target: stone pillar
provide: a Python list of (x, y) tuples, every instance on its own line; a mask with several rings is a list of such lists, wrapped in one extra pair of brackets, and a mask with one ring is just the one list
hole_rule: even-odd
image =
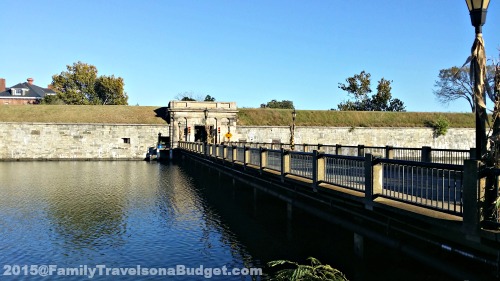
[(318, 184), (325, 180), (325, 164), (324, 153), (316, 150), (314, 150), (313, 153), (313, 191), (317, 191)]
[(463, 204), (463, 227), (462, 229), (469, 239), (475, 240), (480, 238), (478, 234), (479, 233), (481, 218), (481, 199), (484, 195), (485, 178), (479, 179), (479, 172), (480, 162), (476, 160), (464, 160)]
[(373, 201), (377, 194), (382, 194), (382, 186), (383, 172), (382, 165), (379, 163), (374, 165), (373, 162), (374, 158), (372, 154), (367, 153), (365, 156), (365, 208), (369, 210), (373, 210)]
[(357, 154), (358, 156), (363, 157), (365, 156), (365, 146), (363, 145), (358, 145)]
[(423, 146), (421, 152), (421, 160), (422, 162), (426, 162), (428, 163), (432, 162), (432, 148), (427, 146)]
[(392, 146), (387, 145), (386, 147), (385, 154), (385, 158), (388, 159), (394, 159), (394, 147)]
[(284, 182), (286, 174), (290, 173), (290, 154), (289, 150), (284, 150), (286, 149), (281, 148), (281, 178), (282, 182)]
[(260, 173), (262, 174), (264, 168), (267, 167), (267, 158), (268, 152), (267, 148), (263, 147), (260, 147)]

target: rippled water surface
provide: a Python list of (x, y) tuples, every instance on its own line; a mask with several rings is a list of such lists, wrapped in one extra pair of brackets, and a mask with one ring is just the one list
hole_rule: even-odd
[(84, 264), (92, 265), (101, 264), (120, 267), (141, 265), (147, 267), (165, 267), (179, 264), (196, 267), (202, 264), (207, 267), (240, 267), (251, 266), (251, 258), (233, 236), (231, 232), (205, 204), (194, 188), (190, 179), (176, 166), (161, 165), (138, 162), (18, 162), (12, 163), (0, 163), (0, 264), (56, 264), (62, 267), (77, 267)]
[[(173, 267), (177, 265), (234, 268), (264, 267), (269, 260), (286, 259), (302, 262), (311, 255), (345, 272), (351, 280), (449, 279), (412, 261), (366, 240), (364, 260), (357, 259), (353, 253), (353, 233), (325, 223), (298, 210), (293, 209), (293, 220), (288, 219), (287, 207), (284, 202), (268, 196), (192, 161), (185, 161), (178, 165), (141, 162), (0, 162), (0, 264), (5, 274), (5, 265), (33, 265), (54, 264), (60, 267), (71, 267), (103, 265), (110, 267)], [(113, 280), (206, 280), (200, 276), (156, 277), (121, 276)], [(19, 276), (9, 279), (74, 280), (90, 280), (82, 276), (38, 278), (31, 276)], [(251, 280), (251, 277), (219, 276), (213, 280)], [(91, 280), (108, 280), (111, 276), (99, 276)]]

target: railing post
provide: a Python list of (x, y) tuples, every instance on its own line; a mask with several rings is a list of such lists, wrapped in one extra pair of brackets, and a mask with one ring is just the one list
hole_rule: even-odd
[(234, 166), (234, 163), (237, 159), (237, 145), (233, 145), (232, 148), (232, 162)]
[(267, 163), (268, 149), (264, 147), (260, 147), (260, 172), (262, 175), (264, 167), (267, 167)]
[(280, 149), (281, 155), (281, 181), (284, 182), (285, 180), (285, 176), (290, 173), (290, 151), (282, 148)]
[(317, 193), (317, 188), (320, 183), (325, 180), (325, 164), (324, 153), (317, 150), (313, 150), (313, 191)]
[(387, 145), (385, 151), (385, 158), (388, 159), (394, 159), (394, 147), (389, 145)]
[(341, 155), (341, 153), (342, 145), (340, 144), (336, 144), (335, 147), (335, 154), (337, 155)]
[(250, 147), (248, 146), (244, 146), (244, 168), (245, 170), (247, 166), (250, 162)]
[(373, 155), (368, 152), (365, 156), (365, 208), (369, 210), (373, 210), (373, 201), (377, 195), (382, 193), (382, 185), (383, 173), (382, 164), (379, 163), (374, 165), (373, 163), (374, 159)]
[(469, 157), (469, 158), (473, 160), (477, 160), (477, 149), (475, 148), (470, 148)]
[(421, 150), (421, 161), (424, 162), (431, 163), (432, 161), (432, 148), (427, 146), (423, 146)]
[(479, 172), (480, 162), (476, 160), (464, 160), (463, 189), (463, 230), (469, 239), (480, 239), (478, 233), (480, 228), (481, 216), (481, 199), (484, 195), (485, 178), (479, 178)]
[(228, 151), (227, 151), (228, 149), (226, 144), (224, 144), (223, 147), (223, 160), (226, 161), (227, 159)]
[(358, 145), (357, 151), (358, 149), (357, 154), (358, 156), (363, 157), (365, 156), (365, 146), (363, 145)]

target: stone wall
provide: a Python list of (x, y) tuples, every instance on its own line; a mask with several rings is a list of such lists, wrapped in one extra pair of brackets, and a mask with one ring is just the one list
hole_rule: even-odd
[[(99, 160), (144, 159), (149, 147), (156, 146), (158, 133), (169, 137), (169, 129), (167, 125), (80, 124), (24, 123), (0, 123), (0, 160), (43, 160), (47, 159), (58, 160), (81, 160), (94, 159)], [(346, 128), (324, 127), (296, 127), (295, 136), (295, 144), (330, 144), (380, 146), (392, 145), (398, 147), (416, 147), (429, 146), (435, 148), (462, 149), (468, 149), (475, 146), (475, 130), (470, 128), (464, 129), (449, 129), (445, 136), (435, 137), (431, 128)], [(288, 126), (275, 127), (269, 126), (238, 126), (233, 133), (232, 141), (243, 140), (257, 142), (270, 142), (278, 140), (284, 143), (290, 143), (290, 130)]]
[(149, 148), (156, 145), (159, 132), (164, 136), (169, 136), (169, 130), (167, 125), (133, 125), (111, 124), (61, 124), (39, 123), (0, 123), (0, 160), (39, 160), (50, 159), (55, 160), (72, 159), (77, 160), (94, 159), (99, 160), (144, 159)]
[[(332, 127), (296, 127), (295, 134), (295, 144), (335, 144), (350, 145), (383, 146), (389, 145), (397, 147), (416, 147), (429, 146), (434, 148), (463, 149), (467, 150), (471, 148), (475, 147), (475, 129), (471, 128), (450, 128), (444, 136), (435, 137), (432, 128), (368, 128), (362, 127), (350, 128), (346, 127), (342, 128)], [(286, 126), (275, 127), (267, 126), (238, 126), (231, 141), (245, 140), (251, 142), (266, 142), (270, 143), (274, 140), (278, 140), (284, 143), (290, 143), (290, 127)]]

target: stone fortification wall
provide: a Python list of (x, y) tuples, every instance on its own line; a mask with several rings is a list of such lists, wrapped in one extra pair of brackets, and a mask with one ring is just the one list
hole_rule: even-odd
[[(149, 147), (156, 146), (158, 133), (169, 137), (169, 125), (80, 124), (24, 123), (0, 123), (0, 160), (42, 160), (47, 159), (58, 160), (71, 159), (78, 160), (94, 159), (99, 160), (144, 159)], [(398, 147), (415, 147), (430, 146), (434, 148), (463, 149), (468, 149), (475, 146), (475, 130), (470, 128), (462, 129), (449, 129), (445, 136), (435, 137), (431, 128), (345, 128), (323, 127), (296, 127), (295, 136), (295, 144), (330, 144), (380, 146), (390, 145)], [(232, 141), (243, 140), (257, 142), (271, 142), (279, 140), (284, 143), (290, 143), (290, 129), (286, 126), (281, 127), (263, 126), (238, 126), (233, 132)]]
[[(301, 127), (295, 128), (295, 144), (335, 144), (350, 145), (383, 146), (389, 145), (397, 147), (416, 147), (429, 146), (435, 148), (460, 149), (469, 149), (475, 146), (475, 129), (471, 128), (450, 128), (446, 134), (438, 137), (434, 136), (434, 131), (430, 128), (372, 128), (358, 127), (354, 128), (318, 127)], [(270, 142), (278, 140), (284, 143), (290, 143), (290, 127), (286, 126), (277, 127), (265, 126), (238, 126), (231, 141), (245, 140), (251, 142)]]
[(159, 132), (164, 136), (169, 136), (169, 130), (167, 125), (133, 125), (111, 124), (61, 124), (39, 123), (0, 123), (0, 160), (37, 160), (50, 159), (54, 160), (75, 159), (90, 159), (103, 160), (112, 159), (117, 160), (124, 159), (144, 159), (149, 148), (156, 145)]

